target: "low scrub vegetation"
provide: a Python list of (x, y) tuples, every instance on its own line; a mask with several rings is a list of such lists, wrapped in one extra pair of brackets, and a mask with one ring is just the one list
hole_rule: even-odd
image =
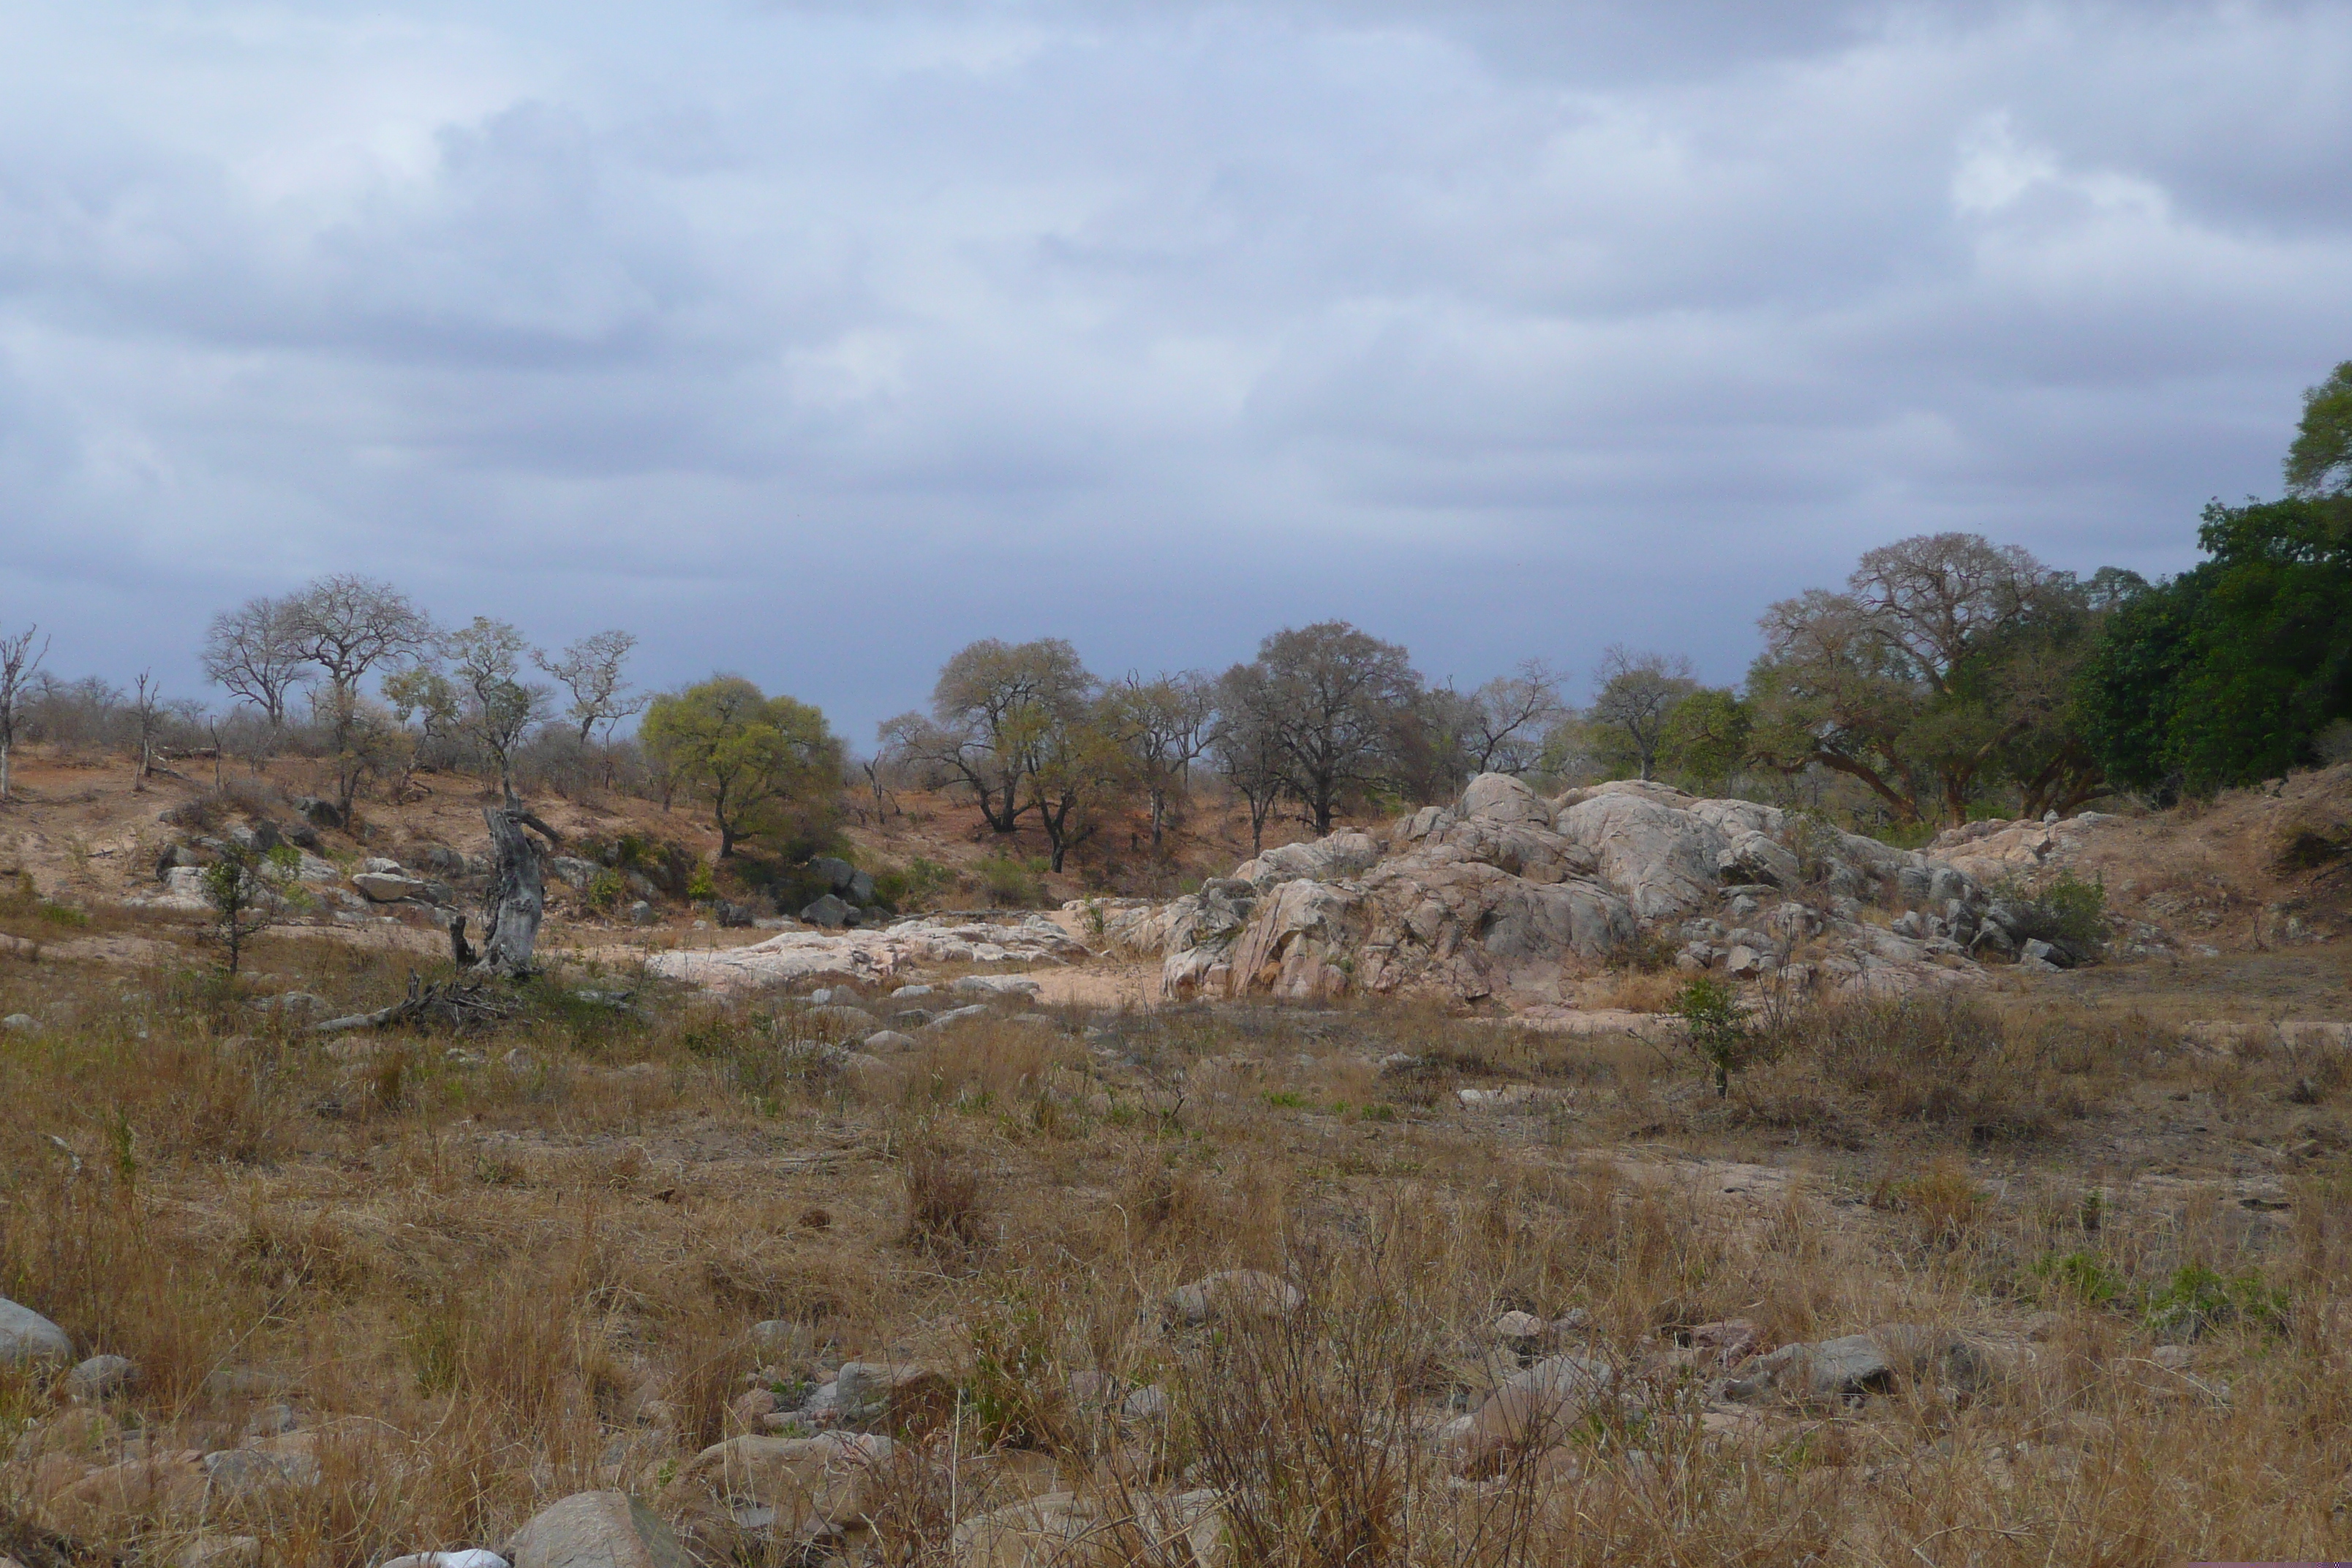
[[(555, 1496), (618, 1486), (674, 1520), (703, 1557), (772, 1561), (814, 1547), (727, 1531), (683, 1477), (704, 1447), (745, 1431), (801, 1432), (793, 1413), (847, 1362), (918, 1364), (938, 1379), (877, 1423), (900, 1441), (829, 1550), (856, 1562), (978, 1565), (957, 1525), (1043, 1490), (1108, 1510), (1096, 1560), (1165, 1563), (1170, 1499), (1213, 1495), (1208, 1563), (1381, 1564), (2175, 1562), (2183, 1557), (2343, 1553), (2331, 1434), (2345, 1421), (2342, 1157), (2321, 1143), (2249, 1207), (2231, 1178), (2134, 1180), (2110, 1150), (2164, 1137), (2182, 1097), (2221, 1134), (2283, 1146), (2295, 1125), (2327, 1125), (2346, 1081), (2309, 1048), (2200, 1052), (2149, 1022), (1930, 996), (1690, 1021), (1738, 1029), (1736, 1051), (1694, 1053), (1668, 1037), (1546, 1036), (1407, 1006), (990, 1014), (876, 1061), (839, 1050), (843, 1016), (776, 997), (719, 1001), (585, 972), (522, 987), (512, 1016), (467, 1033), (319, 1037), (267, 999), (296, 989), (352, 1010), (399, 988), (390, 956), (260, 933), (236, 982), (201, 967), (127, 971), (15, 963), (0, 970), (0, 1010), (32, 1021), (0, 1035), (0, 1291), (140, 1369), (127, 1394), (78, 1406), (47, 1372), (0, 1373), (1, 1503), (97, 1549), (154, 1559), (219, 1533), (258, 1533), (275, 1563), (357, 1568), (405, 1550), (491, 1544)], [(1965, 1331), (1998, 1372), (1965, 1387), (1907, 1383), (1856, 1404), (1728, 1406), (1697, 1331), (1733, 1319), (1768, 1350), (1906, 1321)], [(261, 1420), (294, 1422), (316, 1480), (235, 1500), (56, 1502), (58, 1479), (124, 1453), (249, 1447)], [(1607, 1395), (1466, 1458), (1452, 1428), (1540, 1356), (1570, 1352), (1607, 1370)], [(1296, 1305), (1192, 1326), (1166, 1304), (1176, 1287), (1231, 1268), (1288, 1281)], [(2200, 1156), (2176, 1142), (2137, 1160), (2143, 1172)]]

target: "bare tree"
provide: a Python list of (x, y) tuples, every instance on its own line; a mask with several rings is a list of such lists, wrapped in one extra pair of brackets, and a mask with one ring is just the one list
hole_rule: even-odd
[(380, 581), (346, 574), (320, 578), (294, 597), (289, 621), (304, 661), (318, 667), (326, 679), (325, 710), (337, 766), (338, 808), (347, 819), (365, 765), (351, 746), (359, 716), (360, 680), (378, 664), (415, 658), (432, 646), (432, 623), (396, 587)]
[(1522, 773), (1537, 766), (1541, 758), (1545, 736), (1569, 713), (1559, 689), (1567, 677), (1538, 659), (1524, 661), (1512, 674), (1489, 680), (1470, 696), (1461, 714), (1458, 742), (1471, 773)]
[(143, 792), (152, 769), (154, 742), (163, 714), (159, 685), (150, 670), (142, 670), (135, 679), (133, 707), (139, 758), (133, 786), (134, 792)]
[(1151, 847), (1156, 856), (1161, 847), (1171, 799), (1183, 792), (1192, 764), (1207, 750), (1210, 722), (1215, 714), (1214, 689), (1206, 677), (1196, 672), (1160, 676), (1148, 682), (1132, 671), (1121, 681), (1111, 685), (1104, 694), (1100, 721), (1106, 732), (1128, 758), (1148, 797)]
[(1668, 719), (1676, 705), (1697, 688), (1690, 660), (1685, 656), (1633, 652), (1621, 644), (1606, 648), (1596, 676), (1596, 696), (1588, 716), (1593, 723), (1622, 733), (1643, 780), (1654, 780), (1659, 749)]
[(262, 596), (213, 617), (200, 656), (207, 679), (261, 710), (274, 731), (284, 727), (288, 698), (309, 667), (296, 599)]
[(0, 637), (0, 802), (8, 799), (10, 787), (10, 759), (26, 698), (47, 650), (50, 639), (39, 637), (39, 647), (34, 647), (39, 627), (34, 626), (13, 637)]
[(518, 629), (508, 624), (479, 616), (446, 638), (455, 682), (464, 696), (460, 725), (491, 754), (497, 768), (501, 796), (510, 811), (520, 809), (512, 780), (512, 761), (515, 751), (530, 729), (546, 715), (551, 695), (547, 688), (521, 680), (521, 666), (529, 649)]
[(1343, 620), (1276, 632), (1264, 640), (1254, 666), (1263, 673), (1265, 719), (1276, 742), (1283, 783), (1308, 812), (1318, 835), (1329, 834), (1339, 802), (1349, 792), (1379, 784), (1391, 773), (1402, 724), (1412, 720), (1423, 685), (1403, 647), (1379, 641)]
[(555, 655), (535, 649), (531, 657), (540, 668), (561, 683), (573, 699), (564, 716), (578, 727), (578, 738), (583, 748), (589, 744), (596, 730), (603, 729), (608, 744), (614, 729), (622, 721), (645, 710), (651, 694), (635, 691), (625, 683), (625, 666), (637, 640), (631, 633), (617, 628), (600, 632), (574, 642)]
[(1242, 796), (1250, 814), (1254, 852), (1262, 852), (1264, 826), (1285, 787), (1281, 742), (1265, 671), (1252, 664), (1229, 668), (1215, 688), (1216, 718), (1209, 737), (1209, 752), (1221, 776)]

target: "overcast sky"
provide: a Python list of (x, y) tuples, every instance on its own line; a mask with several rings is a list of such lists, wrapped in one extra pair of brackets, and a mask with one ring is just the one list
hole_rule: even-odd
[(1227, 664), (1276, 626), (1339, 616), (1410, 647), (1430, 676), (1471, 685), (1532, 655), (1585, 674), (1610, 641), (1690, 652), (1712, 679), (1738, 678), (1767, 601), (1843, 575), (1861, 549), (1919, 531), (1974, 529), (2073, 569), (2188, 565), (2203, 501), (2273, 492), (2304, 389), (2352, 353), (2352, 8), (2340, 5), (1854, 5), (1716, 0), (978, 4), (379, 0), (369, 5), (16, 4), (0, 13), (0, 623), (55, 627), (54, 668), (201, 689), (192, 650), (214, 610), (337, 569), (393, 577), (445, 620), (490, 613), (551, 644), (613, 624), (638, 632), (648, 682), (732, 669), (826, 707), (853, 742), (924, 696), (942, 658), (971, 637), (1068, 637), (1099, 672)]

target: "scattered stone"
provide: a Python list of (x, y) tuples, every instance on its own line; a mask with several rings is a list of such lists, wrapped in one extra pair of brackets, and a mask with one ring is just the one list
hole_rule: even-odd
[(201, 1462), (209, 1489), (216, 1499), (247, 1498), (289, 1487), (314, 1487), (321, 1477), (317, 1461), (307, 1454), (266, 1452), (250, 1448), (219, 1450), (204, 1456)]
[(1163, 1303), (1170, 1317), (1189, 1326), (1197, 1327), (1229, 1319), (1268, 1319), (1297, 1310), (1305, 1301), (1300, 1289), (1273, 1275), (1248, 1268), (1214, 1273), (1171, 1291)]
[(673, 1531), (645, 1504), (616, 1489), (579, 1493), (562, 1499), (534, 1516), (509, 1541), (503, 1554), (514, 1568), (694, 1568)]
[(919, 1026), (927, 1033), (937, 1033), (955, 1023), (965, 1019), (990, 1016), (992, 1010), (984, 1004), (975, 1004), (948, 1010), (932, 1016)]
[(391, 903), (411, 899), (423, 899), (427, 891), (424, 881), (397, 873), (365, 870), (352, 877), (352, 885), (370, 900), (379, 903)]
[(950, 988), (953, 992), (963, 994), (1004, 997), (1034, 998), (1041, 989), (1039, 983), (1022, 975), (965, 975), (954, 981)]
[(0, 1026), (14, 1031), (30, 1031), (37, 1026), (37, 1020), (31, 1016), (18, 1011), (0, 1018)]
[(1615, 1367), (1598, 1357), (1571, 1352), (1549, 1358), (1517, 1373), (1497, 1387), (1449, 1445), (1456, 1469), (1465, 1475), (1484, 1474), (1510, 1453), (1546, 1449), (1563, 1440), (1587, 1411), (1615, 1386)]
[(1536, 1344), (1548, 1336), (1549, 1328), (1546, 1322), (1533, 1314), (1521, 1310), (1511, 1310), (1501, 1314), (1491, 1326), (1496, 1339), (1516, 1349), (1522, 1349)]
[(891, 994), (892, 1000), (906, 1000), (929, 996), (934, 994), (934, 987), (927, 984), (913, 984), (897, 987)]
[(880, 1053), (887, 1051), (902, 1051), (913, 1048), (917, 1043), (914, 1037), (896, 1030), (885, 1028), (877, 1030), (865, 1037), (861, 1043), (862, 1048), (868, 1053)]
[(506, 1559), (496, 1552), (484, 1548), (472, 1548), (454, 1551), (440, 1551), (414, 1553), (394, 1558), (381, 1564), (379, 1568), (510, 1568)]
[(68, 1397), (82, 1403), (101, 1401), (125, 1391), (139, 1379), (139, 1367), (128, 1358), (114, 1354), (100, 1354), (81, 1362), (68, 1373), (64, 1386)]
[(647, 926), (656, 923), (657, 916), (652, 905), (643, 899), (631, 903), (627, 910), (627, 917), (632, 925)]
[(841, 1421), (853, 1425), (886, 1424), (895, 1428), (917, 1425), (952, 1402), (952, 1390), (940, 1374), (912, 1363), (851, 1362), (842, 1364), (835, 1378), (835, 1398)]
[(801, 921), (830, 931), (839, 930), (847, 924), (854, 911), (846, 902), (835, 894), (827, 893), (803, 907), (798, 914)]
[(37, 1363), (62, 1363), (73, 1360), (72, 1340), (58, 1326), (38, 1313), (10, 1300), (0, 1298), (0, 1365), (21, 1365)]

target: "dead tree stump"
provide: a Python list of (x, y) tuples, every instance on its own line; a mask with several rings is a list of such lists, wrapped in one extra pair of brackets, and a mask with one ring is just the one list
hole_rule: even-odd
[[(541, 846), (524, 829), (534, 829), (552, 845), (560, 845), (560, 837), (509, 795), (501, 805), (484, 808), (494, 850), (490, 884), (484, 900), (484, 942), (472, 967), (512, 978), (532, 973), (536, 936), (544, 914), (543, 870)], [(453, 931), (453, 945), (461, 955), (467, 951), (462, 935)]]

